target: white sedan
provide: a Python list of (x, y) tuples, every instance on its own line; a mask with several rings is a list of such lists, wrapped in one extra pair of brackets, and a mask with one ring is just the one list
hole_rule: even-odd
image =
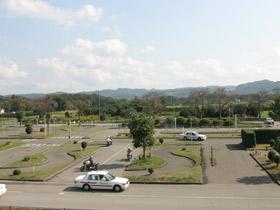
[(1, 196), (6, 193), (7, 189), (6, 190), (6, 185), (4, 184), (0, 184), (0, 196)]
[(116, 177), (112, 175), (107, 171), (93, 171), (89, 172), (85, 175), (81, 175), (76, 178), (74, 182), (77, 185), (87, 191), (91, 190), (92, 189), (101, 189), (114, 190), (115, 192), (119, 192), (124, 190), (128, 188), (130, 183), (128, 179), (126, 178)]
[(203, 141), (207, 139), (207, 136), (194, 131), (187, 131), (187, 132), (180, 134), (180, 139), (185, 140), (190, 140)]

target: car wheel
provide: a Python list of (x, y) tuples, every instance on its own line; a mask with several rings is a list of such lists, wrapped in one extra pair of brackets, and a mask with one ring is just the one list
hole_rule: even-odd
[(122, 189), (119, 185), (115, 185), (113, 188), (114, 191), (117, 192), (121, 192), (122, 190)]
[(202, 141), (202, 140), (199, 136), (198, 141)]
[(83, 188), (83, 190), (87, 191), (91, 190), (91, 188), (88, 184), (84, 184), (82, 188)]

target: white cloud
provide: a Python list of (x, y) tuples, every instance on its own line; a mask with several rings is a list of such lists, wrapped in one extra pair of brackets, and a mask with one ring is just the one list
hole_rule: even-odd
[(144, 48), (140, 49), (140, 52), (143, 53), (147, 54), (152, 53), (155, 51), (155, 47), (153, 46), (145, 46)]
[(62, 83), (67, 83), (67, 81), (73, 80), (85, 84), (89, 89), (94, 87), (97, 88), (106, 88), (110, 87), (112, 88), (133, 86), (134, 87), (152, 86), (157, 78), (158, 77), (153, 63), (149, 62), (144, 62), (128, 56), (126, 55), (127, 47), (125, 43), (118, 39), (110, 39), (99, 42), (92, 42), (91, 40), (78, 38), (72, 45), (64, 47), (61, 51), (61, 56), (58, 58), (42, 58), (37, 60), (37, 64), (55, 74), (65, 82)]
[(23, 78), (26, 77), (27, 73), (19, 69), (17, 64), (13, 61), (8, 59), (4, 59), (0, 58), (0, 80), (10, 80), (19, 78)]
[(67, 10), (52, 6), (47, 1), (37, 0), (0, 0), (0, 11), (4, 11), (8, 16), (17, 17), (26, 17), (42, 19), (54, 21), (63, 24), (71, 25), (79, 21), (88, 21), (97, 22), (102, 17), (103, 13), (102, 8), (99, 8), (92, 5), (84, 5), (81, 9), (77, 10)]
[(121, 37), (121, 33), (119, 27), (117, 25), (111, 26), (113, 27), (106, 26), (102, 28), (102, 32), (108, 33), (112, 36), (111, 37), (117, 38)]

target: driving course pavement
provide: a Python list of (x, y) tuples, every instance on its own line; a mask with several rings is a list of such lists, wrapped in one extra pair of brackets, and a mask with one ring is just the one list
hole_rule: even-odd
[[(238, 146), (241, 139), (210, 139), (203, 143), (207, 166), (205, 172), (208, 178), (208, 183), (203, 185), (151, 185), (131, 184), (129, 189), (121, 193), (117, 193), (105, 191), (99, 191), (83, 192), (80, 188), (76, 188), (73, 183), (73, 179), (81, 173), (78, 171), (79, 165), (73, 166), (46, 183), (32, 183), (28, 182), (24, 183), (12, 182), (7, 183), (8, 191), (4, 196), (0, 198), (0, 205), (26, 206), (86, 209), (173, 209), (210, 210), (223, 210), (227, 209), (238, 210), (248, 209), (261, 210), (279, 209), (280, 203), (280, 190), (279, 186), (272, 182), (250, 157), (248, 153)], [(116, 140), (111, 147), (102, 147), (94, 156), (96, 161), (102, 164), (104, 168), (116, 175), (120, 175), (123, 169), (123, 165), (128, 163), (122, 161), (126, 153), (126, 149), (131, 142), (128, 140)], [(211, 145), (214, 149), (214, 153), (217, 163), (214, 167), (210, 166), (209, 154)], [(105, 132), (104, 137), (109, 133)]]

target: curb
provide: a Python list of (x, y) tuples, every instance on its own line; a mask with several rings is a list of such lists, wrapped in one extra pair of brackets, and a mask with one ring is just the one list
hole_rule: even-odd
[(280, 183), (266, 168), (253, 156), (250, 152), (250, 155), (257, 163), (270, 177), (276, 184), (280, 185)]
[(131, 184), (159, 184), (163, 185), (161, 184), (166, 185), (203, 185), (203, 183), (194, 183), (184, 182), (180, 183), (170, 182), (138, 182), (130, 181)]

